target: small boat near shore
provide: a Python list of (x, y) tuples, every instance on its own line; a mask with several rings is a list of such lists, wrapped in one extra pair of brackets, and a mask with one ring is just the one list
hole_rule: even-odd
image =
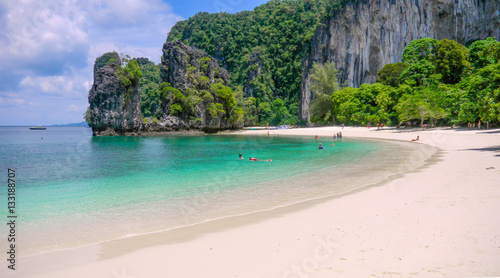
[(29, 127), (30, 130), (46, 130), (47, 128), (43, 126), (38, 126), (34, 127)]

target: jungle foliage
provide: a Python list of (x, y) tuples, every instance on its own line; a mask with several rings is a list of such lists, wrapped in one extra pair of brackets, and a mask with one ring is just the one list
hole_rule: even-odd
[[(344, 88), (331, 93), (331, 111), (325, 112), (323, 108), (328, 103), (320, 94), (316, 94), (311, 107), (312, 115), (329, 115), (329, 117), (311, 117), (314, 121), (324, 123), (342, 123), (354, 125), (378, 124), (393, 125), (409, 122), (418, 124), (441, 125), (463, 125), (480, 121), (495, 124), (500, 123), (500, 42), (492, 38), (473, 42), (468, 48), (452, 40), (425, 38), (413, 41), (404, 49), (402, 62), (386, 65), (378, 72), (376, 84), (364, 84), (359, 88)], [(314, 101), (323, 103), (323, 107), (317, 108)], [(325, 70), (330, 66), (326, 64), (321, 66)], [(329, 69), (333, 75), (335, 69)], [(312, 71), (312, 78), (317, 73)]]
[(246, 11), (234, 14), (224, 13), (199, 13), (187, 20), (178, 22), (172, 29), (168, 36), (169, 41), (181, 40), (186, 44), (203, 50), (218, 60), (220, 65), (229, 71), (231, 87), (239, 93), (243, 92), (242, 107), (245, 112), (245, 123), (250, 124), (265, 124), (271, 122), (281, 124), (295, 124), (298, 119), (298, 106), (302, 77), (302, 60), (304, 52), (309, 45), (314, 32), (326, 15), (338, 11), (348, 1), (340, 0), (307, 0), (303, 1), (289, 0), (272, 0), (267, 3), (257, 7), (252, 11)]

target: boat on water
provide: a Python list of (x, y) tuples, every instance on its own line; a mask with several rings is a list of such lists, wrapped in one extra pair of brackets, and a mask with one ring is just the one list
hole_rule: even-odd
[(46, 127), (42, 126), (38, 126), (34, 127), (29, 127), (30, 130), (46, 130)]

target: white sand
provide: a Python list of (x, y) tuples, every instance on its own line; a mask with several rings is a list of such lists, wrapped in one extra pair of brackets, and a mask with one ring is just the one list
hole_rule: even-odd
[[(277, 277), (463, 277), (500, 276), (500, 130), (448, 130), (404, 131), (351, 128), (329, 127), (272, 131), (270, 135), (281, 134), (330, 136), (335, 132), (342, 131), (345, 137), (364, 137), (409, 140), (419, 135), (422, 143), (439, 147), (441, 151), (426, 166), (380, 185), (344, 196), (310, 204), (305, 204), (268, 213), (217, 221), (198, 228), (192, 227), (191, 232), (197, 228), (199, 233), (172, 236), (167, 234), (138, 238), (122, 242), (120, 246), (101, 246), (102, 258), (53, 272), (41, 273), (37, 277)], [(267, 133), (260, 131), (244, 131), (243, 134)], [(56, 268), (58, 262), (51, 259)]]

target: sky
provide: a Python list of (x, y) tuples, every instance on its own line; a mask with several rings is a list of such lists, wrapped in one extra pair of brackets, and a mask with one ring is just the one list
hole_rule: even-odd
[(156, 63), (160, 62), (162, 46), (171, 28), (177, 21), (184, 20), (201, 11), (212, 12), (236, 12), (253, 9), (268, 0), (186, 0), (181, 1), (167, 0), (0, 0), (0, 125), (46, 125), (82, 122), (84, 113), (88, 105), (88, 93), (93, 82), (93, 66), (96, 58), (107, 52), (114, 51), (135, 57), (146, 57)]

